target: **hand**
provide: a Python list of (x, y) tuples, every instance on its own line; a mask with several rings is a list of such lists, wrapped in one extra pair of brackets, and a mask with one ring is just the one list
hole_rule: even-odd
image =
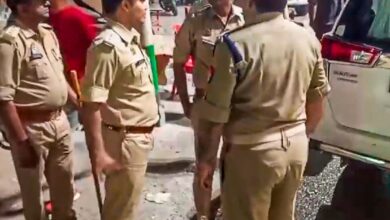
[(107, 173), (120, 170), (123, 167), (105, 152), (103, 152), (98, 154), (94, 162), (93, 167), (95, 173), (100, 176), (104, 173)]
[(191, 103), (187, 102), (189, 103), (183, 105), (184, 114), (189, 120), (191, 117), (192, 107), (192, 103)]
[(29, 168), (31, 169), (36, 168), (39, 163), (39, 158), (37, 153), (34, 149), (29, 140), (30, 139), (27, 139), (23, 141), (19, 141), (16, 145), (16, 154), (19, 165), (22, 168)]
[(197, 163), (196, 172), (197, 178), (199, 182), (198, 183), (203, 189), (207, 190), (211, 190), (214, 171), (214, 166), (208, 163), (204, 162), (199, 162)]

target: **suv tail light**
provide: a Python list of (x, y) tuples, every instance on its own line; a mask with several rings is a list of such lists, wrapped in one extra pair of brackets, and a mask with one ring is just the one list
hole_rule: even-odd
[(363, 45), (343, 41), (337, 38), (330, 36), (324, 36), (321, 41), (322, 47), (322, 55), (325, 59), (332, 60), (348, 62), (352, 63), (372, 65), (377, 61), (382, 52), (382, 50), (376, 47), (366, 45), (362, 44)]

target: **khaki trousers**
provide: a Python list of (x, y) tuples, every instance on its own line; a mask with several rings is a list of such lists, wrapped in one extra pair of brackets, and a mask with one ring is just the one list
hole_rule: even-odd
[(103, 126), (102, 131), (103, 139), (107, 153), (114, 159), (123, 165), (124, 169), (106, 174), (105, 187), (106, 195), (103, 207), (103, 220), (131, 220), (135, 219), (136, 209), (139, 203), (144, 183), (148, 159), (148, 155), (153, 146), (153, 138), (151, 134), (126, 134), (111, 130)]
[(296, 193), (301, 183), (308, 155), (308, 140), (306, 134), (300, 134), (289, 138), (285, 137), (280, 141), (266, 143), (254, 145), (231, 145), (228, 150), (225, 160), (225, 179), (223, 185), (223, 195), (222, 200), (225, 220), (294, 220), (294, 215), (295, 201)]
[(65, 114), (63, 113), (59, 117), (49, 122), (26, 124), (26, 130), (31, 142), (40, 158), (39, 166), (35, 169), (27, 169), (19, 167), (16, 158), (16, 153), (11, 149), (17, 176), (20, 186), (23, 204), (25, 220), (41, 220), (46, 219), (44, 211), (43, 203), (42, 190), (41, 192), (43, 175), (45, 175), (47, 182), (49, 186), (50, 196), (53, 206), (53, 220), (68, 220), (75, 219), (74, 213), (72, 209), (74, 193), (73, 188), (74, 184), (73, 175), (73, 153), (74, 147), (71, 138), (71, 130)]
[[(197, 175), (194, 175), (193, 186), (193, 190), (195, 206), (197, 211), (197, 219), (205, 220), (210, 219), (211, 204), (212, 192), (212, 188), (208, 189), (205, 189), (198, 184), (198, 179)], [(194, 142), (195, 150), (196, 162), (198, 159), (198, 137), (197, 139), (198, 134), (198, 130), (199, 118), (195, 110), (191, 114), (191, 121), (194, 132), (194, 136), (195, 144)], [(210, 182), (214, 181), (213, 180), (213, 175), (212, 175), (208, 177)], [(197, 103), (200, 103), (194, 100), (194, 105), (197, 105)], [(217, 161), (216, 157), (214, 162), (216, 166)], [(214, 171), (215, 169), (217, 167), (214, 167)]]

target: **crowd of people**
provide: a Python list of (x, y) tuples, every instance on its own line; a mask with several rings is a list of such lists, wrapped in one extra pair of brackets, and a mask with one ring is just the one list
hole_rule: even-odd
[[(84, 127), (94, 174), (105, 174), (105, 198), (102, 211), (102, 220), (136, 220), (136, 210), (143, 188), (149, 153), (153, 146), (153, 130), (159, 120), (158, 105), (155, 94), (150, 61), (141, 42), (142, 30), (146, 17), (145, 0), (111, 0), (75, 2), (68, 0), (5, 0), (12, 13), (7, 26), (0, 34), (0, 118), (10, 145), (23, 201), (24, 215), (27, 220), (40, 220), (46, 218), (42, 201), (41, 182), (44, 175), (49, 185), (50, 197), (53, 203), (53, 220), (77, 219), (73, 207), (74, 188), (72, 128), (80, 121)], [(173, 57), (175, 80), (185, 116), (191, 120), (195, 138), (196, 170), (193, 183), (194, 198), (198, 220), (214, 219), (210, 211), (211, 189), (221, 138), (223, 143), (220, 158), (223, 220), (294, 220), (295, 197), (302, 180), (308, 154), (308, 136), (314, 131), (322, 116), (323, 101), (330, 89), (323, 65), (319, 40), (324, 33), (330, 31), (343, 4), (341, 0), (310, 0), (309, 17), (317, 36), (290, 20), (286, 0), (265, 0), (239, 1), (236, 6), (232, 0), (209, 0), (207, 4), (190, 11), (176, 36)], [(184, 66), (190, 56), (194, 59), (194, 83), (196, 90), (192, 101), (188, 94)], [(77, 5), (86, 4), (89, 12)]]

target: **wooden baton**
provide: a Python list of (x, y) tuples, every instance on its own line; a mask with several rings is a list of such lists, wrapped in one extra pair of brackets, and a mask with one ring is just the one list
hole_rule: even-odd
[[(91, 156), (92, 155), (88, 147), (90, 162), (91, 162), (92, 172), (94, 182), (96, 193), (97, 198), (98, 202), (99, 212), (102, 218), (102, 213), (103, 201), (102, 199), (100, 187), (99, 180), (97, 173), (94, 171), (93, 166), (93, 160)], [(81, 107), (81, 99), (80, 101), (81, 95), (81, 90), (80, 85), (76, 71), (72, 70), (70, 73), (71, 81), (79, 102), (79, 103)]]

